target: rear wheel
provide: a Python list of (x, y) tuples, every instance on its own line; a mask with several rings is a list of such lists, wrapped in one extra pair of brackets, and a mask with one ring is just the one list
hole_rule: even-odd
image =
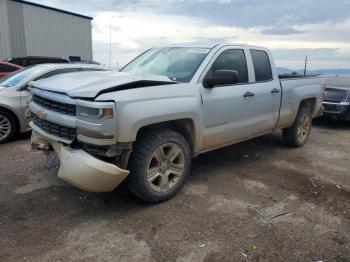
[(299, 110), (298, 114), (292, 126), (283, 130), (283, 137), (284, 143), (290, 146), (296, 147), (300, 147), (304, 145), (307, 141), (311, 131), (312, 121), (312, 116), (310, 108), (306, 106), (302, 106)]
[(1, 110), (0, 111), (0, 144), (4, 143), (12, 139), (15, 135), (17, 131), (17, 126), (15, 118), (10, 114), (5, 111)]
[(179, 133), (169, 129), (160, 129), (141, 135), (138, 139), (131, 155), (129, 164), (130, 174), (127, 180), (127, 184), (130, 191), (143, 200), (154, 203), (163, 201), (168, 199), (175, 195), (181, 187), (185, 179), (189, 172), (191, 161), (191, 152), (188, 144), (185, 138)]

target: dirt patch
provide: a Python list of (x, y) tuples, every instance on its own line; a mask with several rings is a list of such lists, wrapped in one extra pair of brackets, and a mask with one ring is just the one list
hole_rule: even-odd
[(226, 261), (347, 261), (350, 256), (350, 142), (347, 138), (350, 132), (348, 127), (319, 124), (312, 132), (308, 144), (297, 149), (287, 147), (281, 143), (281, 134), (276, 133), (199, 156), (193, 162), (191, 173), (182, 190), (172, 199), (155, 206), (138, 200), (122, 187), (111, 193), (99, 194), (83, 192), (63, 182), (52, 173), (42, 168), (42, 154), (31, 152), (28, 137), (0, 146), (0, 261), (12, 262), (25, 261)]
[(70, 231), (64, 239), (63, 245), (58, 248), (47, 253), (37, 258), (39, 261), (55, 261), (62, 260), (62, 254), (64, 254), (64, 261), (126, 261), (141, 261), (152, 261), (150, 248), (144, 240), (136, 240), (135, 235), (122, 233), (114, 228), (105, 221), (91, 221), (83, 223)]
[(246, 202), (242, 200), (233, 198), (229, 199), (227, 199), (223, 196), (219, 195), (218, 196), (212, 197), (208, 200), (210, 204), (209, 211), (215, 212), (226, 213), (232, 213), (237, 216), (243, 217), (248, 215), (248, 209), (250, 205)]
[(267, 190), (268, 188), (265, 184), (259, 181), (250, 180), (246, 179), (244, 179), (243, 182), (244, 187), (248, 189), (249, 190)]
[(13, 193), (20, 194), (25, 194), (30, 193), (36, 190), (48, 188), (53, 186), (64, 185), (64, 182), (61, 181), (57, 179), (50, 179), (50, 175), (52, 177), (56, 175), (54, 171), (46, 171), (42, 172), (39, 172), (36, 174), (28, 177), (28, 180), (26, 184), (22, 186), (15, 189)]
[(208, 185), (204, 184), (188, 184), (190, 185), (185, 185), (185, 194), (196, 196), (199, 196), (205, 194), (208, 190), (209, 189)]

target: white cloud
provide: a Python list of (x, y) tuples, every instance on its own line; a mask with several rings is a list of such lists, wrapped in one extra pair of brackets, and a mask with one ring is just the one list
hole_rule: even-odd
[[(342, 60), (337, 62), (341, 56), (350, 57), (350, 43), (349, 45), (350, 36), (346, 33), (350, 27), (350, 19), (340, 23), (329, 23), (304, 25), (296, 27), (295, 30), (299, 30), (306, 33), (294, 35), (267, 35), (263, 33), (266, 27), (255, 27), (245, 28), (212, 24), (200, 18), (184, 16), (158, 14), (145, 11), (124, 11), (120, 12), (99, 12), (93, 21), (93, 37), (94, 43), (98, 43), (99, 48), (95, 48), (95, 59), (108, 65), (109, 49), (109, 29), (111, 24), (112, 32), (113, 54), (112, 64), (124, 64), (142, 51), (151, 47), (168, 43), (193, 42), (208, 39), (230, 42), (243, 43), (262, 46), (275, 49), (285, 49), (290, 51), (288, 60), (285, 56), (282, 60), (278, 60), (279, 66), (289, 66), (295, 68), (300, 66), (303, 57), (307, 52), (293, 61), (293, 53), (300, 55), (297, 50), (304, 50), (317, 49), (321, 51), (317, 53), (313, 52), (315, 56), (310, 57), (310, 64), (315, 68), (323, 68), (329, 65), (341, 67), (350, 67), (350, 60), (346, 61)], [(327, 58), (328, 64), (322, 56), (322, 49), (335, 49), (334, 53)], [(287, 17), (281, 20), (287, 20), (294, 19), (293, 17)]]
[[(282, 49), (289, 52), (281, 58), (277, 55), (277, 61), (280, 66), (300, 67), (300, 62), (305, 54), (310, 52), (310, 63), (314, 68), (331, 66), (336, 67), (350, 67), (350, 36), (349, 32), (350, 24), (350, 0), (337, 0), (336, 3), (326, 0), (298, 0), (290, 1), (272, 0), (268, 1), (258, 0), (247, 1), (242, 0), (103, 0), (31, 0), (39, 3), (93, 16), (93, 32), (94, 58), (108, 64), (109, 50), (109, 25), (113, 19), (113, 65), (118, 61), (121, 65), (141, 51), (152, 46), (166, 43), (205, 40), (232, 42), (237, 42), (264, 46), (274, 49)], [(334, 50), (332, 54), (327, 51), (329, 48)], [(316, 52), (308, 51), (311, 49), (319, 51)]]

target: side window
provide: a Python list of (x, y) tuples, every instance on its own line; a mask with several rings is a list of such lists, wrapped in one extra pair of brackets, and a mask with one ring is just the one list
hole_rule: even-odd
[(50, 63), (50, 60), (47, 58), (39, 58), (38, 61), (39, 59), (38, 64)]
[(79, 71), (104, 71), (102, 69), (92, 68), (79, 68)]
[(253, 62), (254, 69), (256, 82), (269, 81), (273, 79), (271, 67), (271, 64), (268, 56), (266, 52), (265, 51), (255, 50), (250, 50), (251, 55)]
[(214, 73), (214, 71), (219, 70), (234, 70), (238, 72), (238, 83), (248, 83), (248, 72), (246, 60), (245, 55), (243, 50), (239, 49), (230, 49), (222, 52), (216, 59), (208, 73), (209, 75)]
[(76, 72), (79, 70), (76, 68), (68, 68), (64, 69), (59, 69), (46, 73), (45, 74), (41, 76), (34, 80), (39, 80), (51, 77), (57, 75), (67, 73)]
[(36, 65), (41, 63), (40, 58), (29, 58), (28, 57), (26, 66)]
[(4, 64), (0, 64), (0, 72), (12, 72), (16, 70), (17, 70), (17, 68), (7, 65)]
[(22, 66), (25, 66), (24, 63), (23, 59), (16, 58), (11, 60), (8, 62)]

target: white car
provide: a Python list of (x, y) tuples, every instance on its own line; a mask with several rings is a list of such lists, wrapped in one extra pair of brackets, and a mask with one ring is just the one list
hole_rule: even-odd
[(59, 74), (83, 71), (96, 71), (107, 70), (106, 68), (98, 65), (76, 64), (42, 64), (38, 65), (23, 68), (8, 75), (4, 78), (0, 79), (0, 144), (10, 140), (17, 134), (30, 131), (29, 121), (30, 117), (29, 105), (29, 101), (31, 94), (28, 90), (28, 84), (30, 81), (48, 78)]

